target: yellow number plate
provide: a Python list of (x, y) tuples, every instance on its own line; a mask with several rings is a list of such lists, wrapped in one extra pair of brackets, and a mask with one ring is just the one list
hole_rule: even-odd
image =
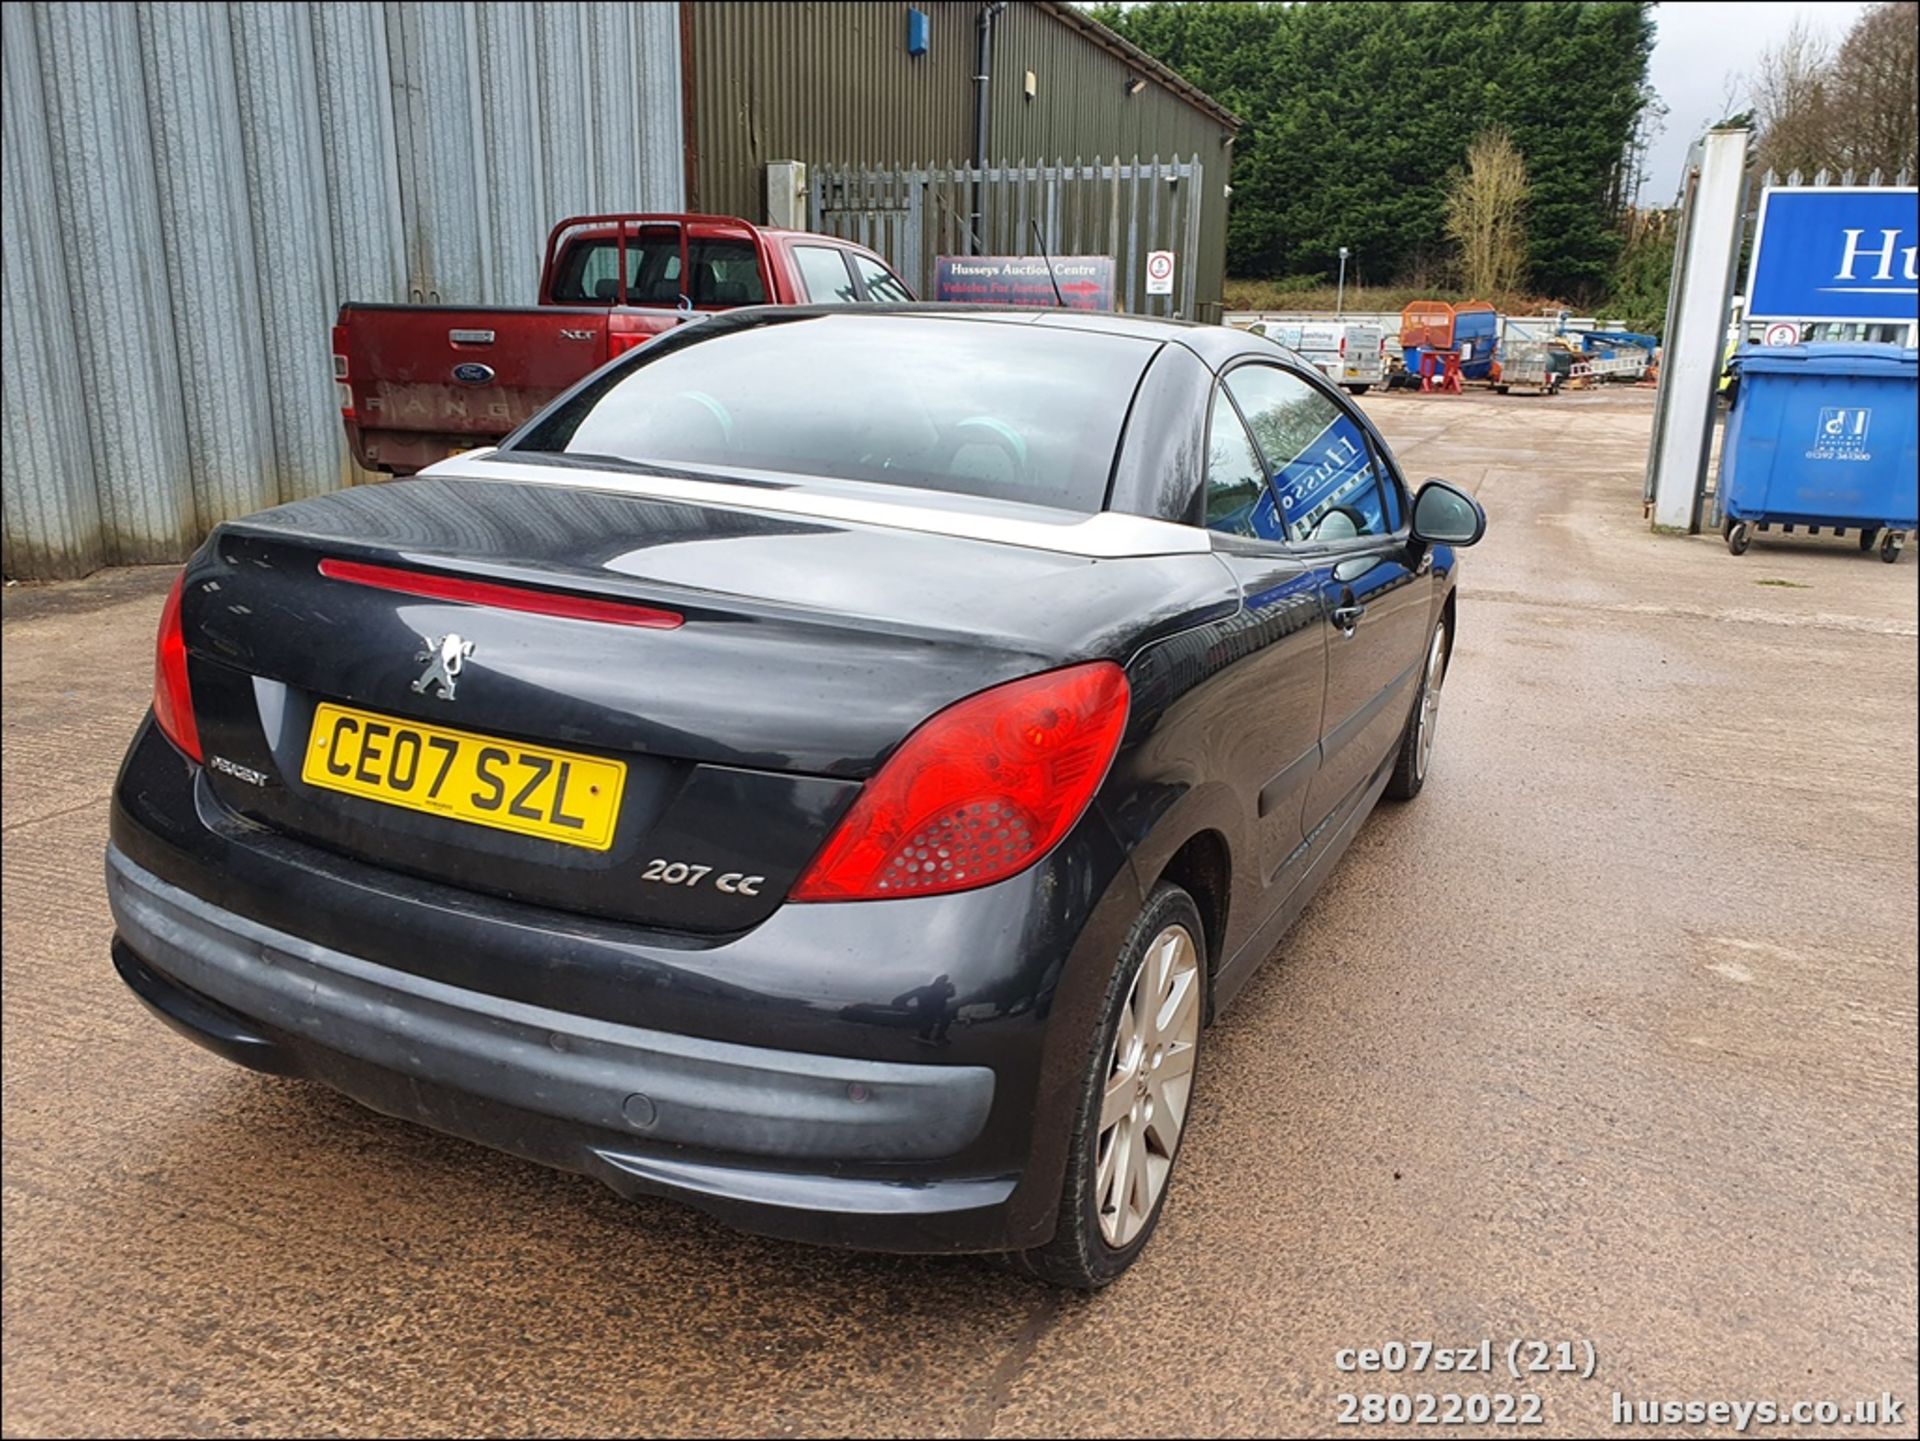
[(389, 804), (594, 850), (606, 851), (613, 840), (626, 768), (620, 763), (323, 703), (317, 708), (301, 774), (307, 783)]

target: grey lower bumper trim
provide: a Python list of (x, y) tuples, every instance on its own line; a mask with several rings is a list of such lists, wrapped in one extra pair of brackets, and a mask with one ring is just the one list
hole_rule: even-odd
[[(616, 1132), (740, 1155), (799, 1160), (927, 1160), (953, 1155), (977, 1136), (986, 1121), (994, 1089), (994, 1074), (985, 1067), (917, 1065), (811, 1055), (682, 1036), (589, 1018), (466, 990), (369, 962), (255, 923), (172, 886), (109, 847), (106, 866), (109, 898), (120, 935), (135, 952), (185, 986), (272, 1029), (388, 1069), (543, 1115)], [(851, 1100), (847, 1088), (858, 1082), (865, 1099)]]

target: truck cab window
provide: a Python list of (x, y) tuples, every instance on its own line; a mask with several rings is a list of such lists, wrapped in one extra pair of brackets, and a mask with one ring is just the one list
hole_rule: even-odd
[(867, 257), (853, 253), (851, 258), (865, 288), (868, 301), (875, 303), (910, 303), (914, 298), (901, 281), (883, 266)]
[(848, 304), (856, 301), (857, 293), (842, 251), (833, 246), (794, 246), (793, 254), (801, 275), (807, 299), (813, 304)]
[(766, 296), (760, 273), (756, 248), (751, 242), (737, 239), (694, 239), (689, 242), (689, 262), (692, 279), (691, 302), (697, 306), (726, 306), (764, 304)]
[[(563, 251), (552, 281), (552, 300), (562, 304), (613, 304), (619, 300), (619, 243), (610, 233), (575, 240)], [(628, 232), (625, 242), (627, 304), (674, 304), (678, 297), (679, 255), (679, 232), (666, 226)], [(665, 286), (673, 292), (662, 301), (652, 298), (652, 292)]]

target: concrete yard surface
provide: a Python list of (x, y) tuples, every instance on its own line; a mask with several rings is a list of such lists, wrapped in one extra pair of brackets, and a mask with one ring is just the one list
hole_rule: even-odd
[[(1901, 1400), (1911, 1435), (1916, 1405), (1916, 554), (1889, 568), (1845, 539), (1764, 536), (1736, 559), (1717, 540), (1650, 535), (1638, 499), (1652, 406), (1643, 391), (1540, 398), (1376, 396), (1367, 401), (1413, 479), (1442, 474), (1478, 492), (1492, 527), (1464, 564), (1459, 636), (1425, 795), (1380, 809), (1273, 961), (1203, 1040), (1195, 1114), (1160, 1234), (1132, 1273), (1093, 1299), (1052, 1293), (976, 1260), (857, 1257), (742, 1237), (679, 1205), (625, 1203), (598, 1187), (365, 1111), (321, 1088), (241, 1071), (189, 1045), (145, 1013), (112, 973), (101, 869), (108, 792), (151, 685), (151, 635), (170, 573), (155, 569), (6, 592), (4, 630), (4, 1428), (8, 1435), (545, 1432), (1009, 1435), (1408, 1434), (1406, 1425), (1338, 1426), (1346, 1393), (1538, 1394), (1543, 1427), (1446, 1426), (1452, 1434), (1613, 1432), (1614, 1402)], [(1495, 1374), (1364, 1374), (1335, 1365), (1344, 1348), (1488, 1340)], [(1506, 1375), (1506, 1343), (1592, 1343), (1595, 1374)]]

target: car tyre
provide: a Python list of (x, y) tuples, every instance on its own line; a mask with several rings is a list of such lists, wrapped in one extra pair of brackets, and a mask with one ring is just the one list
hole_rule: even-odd
[(1448, 621), (1443, 617), (1433, 631), (1414, 702), (1400, 746), (1394, 770), (1385, 789), (1386, 796), (1399, 801), (1412, 800), (1423, 789), (1430, 760), (1441, 693), (1448, 664)]
[[(1103, 1287), (1125, 1273), (1151, 1239), (1165, 1205), (1181, 1142), (1190, 1120), (1200, 1038), (1205, 1022), (1206, 950), (1203, 924), (1196, 904), (1185, 890), (1164, 881), (1154, 889), (1125, 938), (1108, 984), (1101, 1022), (1081, 1081), (1055, 1233), (1047, 1244), (1009, 1257), (1016, 1268), (1058, 1286), (1088, 1291)], [(1110, 1096), (1127, 1107), (1117, 1118), (1102, 1105)], [(1115, 1174), (1138, 1154), (1140, 1166), (1129, 1176)]]

